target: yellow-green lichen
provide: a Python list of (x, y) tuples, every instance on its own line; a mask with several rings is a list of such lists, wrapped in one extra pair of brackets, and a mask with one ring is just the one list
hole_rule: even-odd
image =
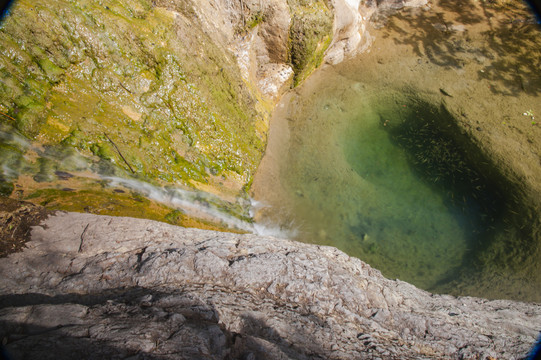
[[(71, 148), (85, 159), (81, 170), (91, 174), (129, 176), (153, 184), (193, 187), (218, 196), (217, 209), (247, 221), (246, 211), (237, 199), (245, 196), (263, 152), (272, 104), (260, 94), (255, 85), (242, 80), (236, 58), (224, 44), (217, 43), (206, 31), (191, 2), (174, 2), (163, 0), (113, 0), (105, 2), (86, 0), (18, 0), (0, 29), (0, 103), (0, 124), (12, 126), (37, 148), (11, 151), (9, 157), (0, 161), (16, 175), (1, 178), (4, 193), (26, 197), (29, 188), (40, 187), (33, 195), (37, 202), (52, 208), (86, 211), (134, 216), (130, 210), (120, 211), (133, 205), (126, 195), (105, 191), (92, 180), (78, 184), (76, 188), (59, 188), (57, 172), (76, 170), (64, 168), (64, 157), (54, 155)], [(291, 29), (291, 61), (295, 68), (297, 84), (321, 63), (322, 55), (330, 42), (332, 27), (331, 14), (323, 1), (289, 0), (294, 18)], [(266, 20), (264, 14), (255, 12), (245, 25), (251, 29)], [(183, 215), (168, 209), (168, 220)]]
[[(149, 178), (189, 185), (191, 180), (204, 181), (210, 174), (215, 175), (231, 170), (248, 178), (252, 175), (262, 155), (263, 145), (256, 131), (257, 112), (253, 108), (254, 99), (241, 79), (236, 61), (227, 50), (215, 44), (201, 29), (196, 18), (179, 16), (179, 11), (189, 13), (189, 7), (169, 9), (172, 4), (156, 2), (157, 6), (147, 1), (113, 1), (103, 4), (88, 0), (71, 1), (63, 0), (31, 2), (20, 0), (0, 31), (0, 75), (3, 81), (0, 87), (0, 106), (16, 120), (14, 125), (24, 134), (45, 144), (63, 144), (76, 147), (84, 153), (93, 153), (126, 169), (133, 164), (134, 171)], [(102, 138), (106, 132), (111, 141)]]

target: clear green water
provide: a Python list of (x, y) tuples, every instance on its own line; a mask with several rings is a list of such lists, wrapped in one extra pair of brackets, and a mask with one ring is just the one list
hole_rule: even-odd
[[(317, 120), (323, 124), (337, 122), (334, 131), (320, 141), (304, 142), (292, 149), (289, 161), (291, 165), (285, 177), (286, 183), (296, 198), (295, 213), (300, 237), (335, 246), (374, 265), (389, 276), (413, 282), (424, 287), (429, 287), (448, 275), (460, 262), (468, 248), (467, 235), (460, 224), (466, 220), (457, 210), (446, 206), (444, 196), (426, 183), (417, 175), (408, 160), (406, 152), (394, 142), (386, 126), (381, 122), (381, 115), (365, 96), (362, 104), (357, 104), (358, 108), (347, 114), (327, 104), (322, 104)], [(316, 122), (310, 122), (311, 126), (317, 127)]]
[[(510, 265), (499, 263), (500, 258), (487, 259), (487, 249), (509, 240), (512, 226), (505, 221), (507, 200), (504, 191), (493, 181), (492, 172), (485, 169), (488, 164), (467, 151), (458, 132), (453, 127), (453, 119), (447, 112), (410, 96), (372, 88), (365, 84), (345, 82), (309, 99), (295, 99), (288, 116), (289, 148), (280, 165), (280, 183), (289, 201), (283, 201), (271, 194), (265, 201), (271, 206), (271, 218), (295, 231), (297, 240), (337, 247), (379, 269), (387, 277), (401, 279), (428, 290), (483, 296), (481, 288), (502, 286), (512, 293), (508, 285), (515, 280), (507, 270), (495, 277), (495, 268), (504, 268)], [(471, 285), (483, 272), (490, 273), (483, 284)]]

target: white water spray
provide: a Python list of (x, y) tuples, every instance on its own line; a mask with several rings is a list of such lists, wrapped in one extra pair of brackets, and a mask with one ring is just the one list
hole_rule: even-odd
[(28, 156), (28, 151), (35, 153), (37, 157), (54, 163), (55, 172), (65, 172), (77, 177), (106, 181), (109, 187), (121, 186), (140, 194), (149, 199), (178, 210), (191, 217), (219, 224), (227, 228), (243, 231), (260, 235), (266, 235), (285, 238), (289, 238), (292, 234), (272, 225), (255, 224), (250, 220), (242, 220), (253, 217), (254, 208), (262, 206), (251, 199), (244, 205), (239, 205), (239, 208), (249, 207), (249, 216), (245, 216), (240, 212), (236, 214), (230, 210), (225, 210), (225, 202), (213, 194), (200, 191), (194, 191), (171, 186), (159, 186), (131, 177), (127, 174), (123, 174), (119, 168), (105, 167), (106, 175), (95, 160), (80, 154), (72, 149), (44, 148), (31, 142), (13, 129), (9, 129), (5, 127), (0, 127), (0, 143), (8, 146), (2, 150), (4, 154), (0, 160), (0, 175), (4, 181), (14, 181), (23, 173), (33, 173), (37, 172), (35, 155)]

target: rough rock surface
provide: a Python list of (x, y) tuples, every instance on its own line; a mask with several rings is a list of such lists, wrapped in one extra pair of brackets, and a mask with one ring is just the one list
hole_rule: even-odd
[(212, 359), (233, 358), (304, 359), (327, 358), (331, 359), (374, 358), (396, 359), (425, 358), (514, 359), (523, 357), (535, 340), (541, 319), (541, 305), (433, 295), (403, 282), (385, 279), (378, 271), (334, 248), (311, 245), (268, 237), (222, 233), (177, 227), (152, 221), (74, 213), (58, 213), (33, 229), (28, 249), (0, 260), (0, 332), (7, 349), (15, 358), (96, 359), (100, 358), (163, 359)]
[(356, 54), (360, 45), (363, 40), (367, 47), (370, 43), (370, 35), (366, 32), (365, 25), (365, 19), (359, 11), (360, 4), (360, 0), (337, 0), (333, 2), (335, 18), (334, 23), (334, 37), (333, 42), (326, 54), (325, 61), (330, 64), (336, 64), (341, 62), (346, 58)]
[(370, 17), (377, 13), (386, 13), (407, 7), (420, 7), (427, 4), (428, 0), (392, 0), (368, 1), (364, 2), (359, 0), (335, 0), (332, 2), (334, 13), (334, 27), (333, 31), (334, 35), (333, 41), (326, 53), (325, 57), (325, 61), (329, 64), (335, 65), (368, 49), (372, 45), (373, 38), (367, 30), (367, 24)]

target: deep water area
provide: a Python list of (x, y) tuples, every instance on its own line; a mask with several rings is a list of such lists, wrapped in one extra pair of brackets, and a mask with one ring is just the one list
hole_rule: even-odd
[[(529, 298), (535, 297), (535, 281), (516, 267), (519, 257), (505, 260), (495, 254), (494, 247), (503, 245), (521, 254), (527, 253), (530, 245), (529, 236), (512, 212), (518, 202), (512, 186), (500, 175), (498, 170), (456, 126), (456, 121), (443, 104), (433, 104), (411, 90), (383, 90), (361, 82), (342, 82), (331, 86), (323, 81), (328, 91), (311, 99), (293, 98), (289, 103), (290, 111), (287, 116), (289, 139), (287, 154), (281, 158), (279, 182), (288, 200), (265, 199), (270, 206), (265, 218), (288, 228), (297, 240), (325, 245), (335, 246), (375, 267), (389, 278), (397, 278), (431, 291), (467, 295), (480, 295), (491, 297), (479, 289), (503, 287), (508, 291), (519, 291), (515, 286), (520, 285)], [(530, 282), (531, 291), (524, 290), (524, 282)]]
[(366, 36), (372, 43), (367, 51), (341, 64), (322, 68), (282, 99), (273, 116), (266, 153), (254, 179), (253, 195), (262, 205), (255, 219), (262, 224), (278, 224), (297, 240), (336, 247), (366, 262), (390, 278), (397, 278), (436, 293), (541, 302), (541, 213), (539, 124), (541, 79), (538, 75), (539, 30), (530, 11), (516, 4), (497, 5), (484, 2), (471, 6), (446, 2), (434, 2), (429, 6), (373, 15)]
[(361, 185), (352, 192), (361, 192), (348, 206), (355, 215), (344, 230), (347, 239), (356, 239), (361, 257), (383, 269), (391, 276), (401, 278), (429, 289), (455, 277), (458, 271), (474, 267), (475, 263), (464, 260), (494, 234), (505, 210), (505, 197), (501, 186), (482, 169), (489, 167), (488, 161), (467, 155), (467, 143), (461, 144), (461, 137), (453, 123), (452, 117), (447, 111), (414, 98), (405, 98), (400, 101), (383, 101), (384, 97), (378, 97), (375, 104), (367, 104), (364, 112), (353, 118), (343, 141), (344, 155)]

